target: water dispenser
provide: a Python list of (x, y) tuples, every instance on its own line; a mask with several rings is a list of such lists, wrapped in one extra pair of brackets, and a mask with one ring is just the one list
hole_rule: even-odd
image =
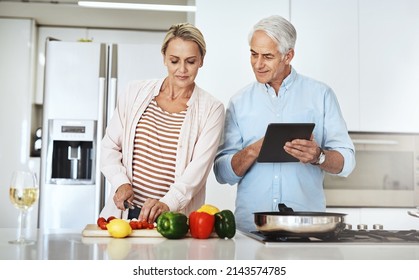
[(51, 184), (95, 184), (96, 135), (96, 121), (90, 120), (49, 120), (48, 155), (46, 180)]

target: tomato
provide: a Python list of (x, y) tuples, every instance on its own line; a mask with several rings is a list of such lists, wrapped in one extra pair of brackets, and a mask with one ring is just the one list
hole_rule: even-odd
[(106, 219), (103, 217), (99, 217), (97, 220), (97, 224), (99, 227), (101, 223), (106, 222)]
[(103, 230), (107, 230), (107, 224), (109, 224), (105, 221), (100, 223), (99, 222), (99, 227)]
[(145, 220), (141, 221), (135, 220), (131, 220), (129, 223), (132, 229), (134, 230), (143, 229), (153, 229), (155, 228), (154, 223), (149, 223)]
[(130, 225), (133, 230), (138, 229), (138, 225), (137, 221), (130, 221), (129, 223)]
[(108, 217), (107, 221), (108, 223), (112, 220), (116, 218), (117, 217), (111, 216), (109, 217)]
[(145, 228), (144, 229), (148, 228), (149, 223), (145, 220), (144, 220), (140, 222), (141, 224), (141, 228)]

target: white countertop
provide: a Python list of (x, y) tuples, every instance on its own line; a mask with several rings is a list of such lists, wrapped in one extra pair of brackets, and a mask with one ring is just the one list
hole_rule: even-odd
[(179, 240), (169, 240), (165, 238), (145, 237), (134, 237), (119, 239), (104, 237), (83, 237), (81, 233), (73, 230), (55, 230), (48, 233), (37, 231), (32, 233), (32, 237), (37, 240), (36, 244), (23, 246), (9, 244), (8, 241), (16, 238), (16, 229), (10, 229), (0, 228), (0, 260), (7, 260), (23, 259), (28, 260), (102, 260), (118, 259), (135, 260), (266, 260), (360, 260), (419, 260), (419, 244), (403, 244), (381, 243), (368, 244), (352, 243), (300, 243), (296, 242), (286, 243), (265, 244), (259, 241), (252, 239), (238, 231), (233, 239), (227, 240), (216, 238), (201, 240), (190, 238), (186, 238)]

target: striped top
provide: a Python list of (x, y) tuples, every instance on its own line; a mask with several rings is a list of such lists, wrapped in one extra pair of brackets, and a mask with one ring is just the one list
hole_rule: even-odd
[(133, 162), (133, 173), (134, 205), (142, 206), (147, 198), (151, 198), (160, 199), (167, 193), (170, 187), (174, 183), (177, 149), (181, 128), (186, 114), (186, 110), (179, 113), (170, 113), (162, 110), (158, 105), (154, 98), (141, 117), (136, 127), (136, 133), (134, 141)]

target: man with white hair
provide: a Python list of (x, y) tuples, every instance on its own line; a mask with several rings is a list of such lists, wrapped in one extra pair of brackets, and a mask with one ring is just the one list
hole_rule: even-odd
[[(326, 205), (323, 184), (325, 172), (345, 177), (351, 173), (355, 166), (355, 150), (351, 140), (336, 97), (332, 89), (323, 83), (299, 74), (290, 64), (293, 58), (296, 38), (296, 30), (290, 22), (279, 16), (271, 16), (259, 21), (253, 28), (249, 35), (250, 59), (256, 81), (246, 86), (231, 98), (227, 109), (223, 140), (214, 162), (214, 171), (217, 181), (222, 184), (237, 184), (237, 193), (235, 214), (238, 228), (246, 231), (255, 230), (253, 212), (278, 211), (278, 204), (283, 203), (297, 211), (325, 211)], [(303, 122), (316, 123), (311, 139), (296, 139), (278, 147), (299, 160), (299, 162), (273, 163), (262, 163), (257, 161), (268, 123), (301, 123)]]

